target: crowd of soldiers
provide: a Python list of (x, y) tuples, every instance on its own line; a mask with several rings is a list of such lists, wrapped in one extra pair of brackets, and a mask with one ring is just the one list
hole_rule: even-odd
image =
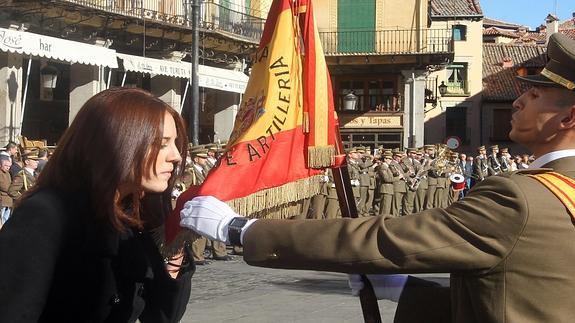
[(4, 150), (0, 152), (0, 227), (9, 219), (13, 205), (29, 188), (33, 186), (38, 175), (48, 160), (49, 156), (49, 152), (47, 148), (35, 149), (24, 149), (15, 143), (11, 142), (5, 146)]
[[(418, 148), (409, 148), (405, 151), (379, 148), (372, 155), (368, 147), (354, 147), (347, 150), (347, 160), (349, 173), (359, 215), (363, 216), (388, 214), (394, 216), (401, 216), (419, 212), (431, 208), (443, 208), (465, 196), (470, 188), (487, 177), (508, 171), (527, 168), (532, 157), (527, 155), (512, 157), (507, 148), (499, 149), (498, 145), (491, 146), (488, 153), (485, 146), (478, 147), (476, 157), (453, 151), (441, 143)], [(340, 215), (338, 199), (331, 172), (327, 169), (320, 195), (312, 197), (308, 208), (304, 205), (304, 213), (310, 218), (334, 218)]]

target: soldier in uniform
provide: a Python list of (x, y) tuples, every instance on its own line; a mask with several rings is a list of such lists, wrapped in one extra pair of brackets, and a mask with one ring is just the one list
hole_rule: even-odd
[(511, 167), (510, 160), (511, 156), (508, 151), (508, 148), (502, 147), (504, 148), (501, 148), (498, 156), (499, 162), (501, 166), (501, 170), (502, 172), (506, 172), (511, 171)]
[(312, 210), (311, 215), (310, 213), (310, 218), (315, 219), (320, 219), (324, 218), (324, 211), (326, 206), (326, 202), (328, 193), (328, 185), (329, 179), (327, 173), (327, 168), (320, 180), (320, 193), (312, 197), (310, 202)]
[(490, 148), (490, 154), (489, 154), (487, 159), (489, 168), (489, 176), (496, 175), (502, 172), (501, 164), (500, 164), (498, 155), (499, 151), (499, 149), (498, 145), (492, 145)]
[(333, 219), (339, 216), (341, 211), (340, 209), (338, 197), (333, 177), (332, 168), (327, 169), (328, 181), (326, 184), (328, 193), (327, 196), (325, 215), (325, 219)]
[(35, 172), (38, 165), (38, 150), (34, 150), (25, 153), (22, 155), (22, 159), (24, 167), (15, 175), (10, 186), (8, 190), (8, 194), (15, 201), (20, 198), (21, 195), (34, 185), (36, 180), (36, 176)]
[(426, 197), (426, 204), (425, 209), (429, 209), (434, 208), (434, 199), (435, 193), (437, 186), (437, 178), (435, 177), (434, 168), (435, 153), (436, 153), (434, 145), (424, 145), (424, 150), (425, 152), (424, 157), (428, 166), (427, 178), (428, 180), (428, 187)]
[(419, 184), (419, 179), (418, 175), (421, 169), (421, 164), (417, 161), (416, 156), (416, 148), (407, 148), (407, 155), (402, 161), (403, 166), (407, 171), (407, 181), (406, 179), (407, 190), (405, 195), (403, 204), (404, 206), (404, 215), (407, 215), (413, 213), (416, 195), (416, 191)]
[[(207, 176), (209, 169), (207, 165), (207, 160), (208, 156), (206, 146), (197, 146), (192, 148), (191, 152), (192, 162), (190, 169), (192, 176), (191, 185), (201, 185)], [(207, 263), (204, 256), (204, 252), (209, 241), (204, 236), (192, 242), (192, 250), (194, 261), (197, 265), (203, 265)], [(212, 258), (215, 260), (222, 260), (224, 261), (231, 260), (231, 257), (227, 255), (226, 244), (218, 241), (211, 241), (211, 246)]]
[[(350, 176), (350, 180), (352, 185), (352, 190), (356, 203), (357, 207), (360, 196), (360, 180), (359, 182), (360, 177), (359, 158), (356, 148), (350, 148), (348, 151), (347, 157), (348, 171)], [(358, 211), (359, 213), (359, 206)]]
[(408, 174), (401, 161), (404, 155), (402, 151), (396, 150), (398, 151), (393, 152), (393, 159), (389, 166), (392, 172), (393, 176), (393, 186), (394, 194), (392, 210), (392, 214), (397, 217), (403, 215), (404, 210), (404, 206), (403, 204), (407, 190), (407, 186), (406, 182)]
[(204, 145), (207, 150), (207, 154), (206, 165), (210, 171), (217, 163), (217, 158), (216, 154), (218, 149), (217, 144), (212, 144)]
[(426, 199), (428, 188), (428, 174), (430, 166), (430, 159), (424, 158), (424, 154), (422, 150), (418, 150), (416, 153), (416, 158), (421, 165), (417, 176), (419, 183), (417, 187), (414, 208), (415, 213), (419, 212), (425, 209), (427, 203)]
[[(464, 176), (463, 172), (459, 158), (459, 154), (456, 152), (451, 153), (451, 158), (449, 162), (449, 173), (448, 177), (454, 174), (458, 174)], [(449, 185), (448, 191), (449, 193), (447, 199), (447, 205), (451, 205), (451, 204), (459, 199), (460, 194), (462, 190), (455, 190), (450, 180), (448, 183)]]
[[(467, 197), (445, 209), (426, 210), (419, 216), (383, 219), (379, 217), (328, 221), (303, 221), (255, 220), (228, 235), (242, 239), (246, 252), (243, 259), (249, 264), (264, 267), (330, 271), (346, 273), (423, 273), (450, 272), (451, 318), (453, 322), (569, 322), (573, 320), (573, 301), (570, 296), (575, 290), (575, 277), (572, 273), (575, 260), (575, 249), (570, 247), (574, 236), (574, 215), (566, 205), (571, 204), (561, 194), (557, 195), (539, 178), (564, 174), (559, 177), (572, 182), (575, 177), (575, 42), (566, 35), (555, 32), (549, 39), (547, 65), (539, 74), (519, 77), (533, 85), (513, 103), (514, 111), (510, 138), (531, 150), (538, 158), (530, 165), (537, 168), (489, 177), (471, 190)], [(184, 214), (182, 223), (211, 236), (218, 234), (212, 222), (218, 223), (237, 215), (231, 210), (219, 216), (204, 220), (202, 211), (212, 201), (196, 200), (196, 214)], [(374, 275), (370, 280), (376, 291), (383, 289), (386, 280)], [(361, 283), (354, 286), (356, 292), (363, 288)], [(400, 286), (406, 294), (409, 283)], [(419, 307), (405, 309), (417, 312)], [(563, 192), (571, 193), (566, 186)], [(416, 322), (426, 322), (424, 317)], [(228, 236), (224, 231), (222, 240)]]
[(358, 211), (359, 215), (364, 216), (369, 216), (369, 207), (367, 203), (369, 199), (369, 191), (371, 183), (370, 173), (369, 168), (374, 165), (370, 155), (366, 153), (365, 146), (357, 148), (358, 157), (357, 162), (357, 166), (359, 169), (359, 194)]
[(368, 150), (368, 156), (371, 160), (372, 165), (367, 168), (369, 177), (369, 182), (368, 197), (366, 205), (367, 213), (368, 215), (375, 214), (374, 201), (375, 197), (376, 185), (376, 173), (375, 168), (377, 167), (377, 163), (374, 156), (370, 155)]
[(389, 150), (382, 153), (382, 160), (378, 168), (377, 173), (379, 179), (380, 185), (379, 189), (380, 197), (379, 215), (392, 214), (392, 210), (394, 191), (394, 176), (390, 168), (390, 165), (392, 161), (392, 154)]
[(486, 150), (485, 146), (481, 146), (477, 148), (478, 154), (475, 159), (473, 163), (473, 168), (471, 182), (471, 187), (480, 182), (484, 180), (489, 176), (489, 166), (487, 161)]

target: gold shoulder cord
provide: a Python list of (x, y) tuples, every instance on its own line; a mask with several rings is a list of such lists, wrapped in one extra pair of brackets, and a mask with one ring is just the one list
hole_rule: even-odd
[(541, 183), (553, 193), (565, 206), (575, 224), (575, 180), (568, 177), (555, 172), (547, 172), (544, 173), (529, 175), (528, 176), (537, 180)]

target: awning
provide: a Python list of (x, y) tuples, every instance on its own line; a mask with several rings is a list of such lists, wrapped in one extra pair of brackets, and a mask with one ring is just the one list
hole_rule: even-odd
[(242, 72), (202, 65), (199, 65), (199, 86), (209, 88), (232, 92), (239, 93), (244, 93), (246, 89), (249, 77)]
[[(123, 54), (117, 54), (120, 59), (122, 59), (124, 68), (127, 71), (146, 73), (154, 75), (162, 75), (180, 78), (189, 78), (191, 74), (191, 66), (190, 62), (172, 61)], [(210, 88), (220, 90), (238, 93), (244, 93), (246, 88), (249, 77), (241, 72), (225, 69), (202, 65), (199, 65), (198, 77), (200, 87)]]
[(100, 66), (104, 66), (112, 68), (117, 68), (117, 60), (115, 51), (104, 47), (37, 34), (15, 30), (0, 28), (0, 51), (23, 54), (39, 57), (43, 57), (66, 62)]
[(153, 74), (154, 75), (162, 75), (180, 78), (189, 78), (191, 68), (190, 63), (164, 60), (131, 55), (123, 54), (117, 54), (119, 58), (123, 61), (124, 70), (129, 71)]

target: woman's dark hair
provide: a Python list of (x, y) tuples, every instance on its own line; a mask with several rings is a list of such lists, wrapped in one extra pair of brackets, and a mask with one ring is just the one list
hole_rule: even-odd
[[(88, 100), (80, 110), (70, 126), (63, 135), (53, 155), (42, 171), (35, 185), (24, 199), (40, 189), (48, 187), (73, 192), (85, 192), (90, 195), (91, 205), (97, 218), (117, 230), (122, 231), (129, 227), (141, 228), (167, 215), (171, 208), (171, 193), (176, 176), (172, 176), (166, 191), (160, 194), (146, 194), (144, 202), (140, 200), (144, 194), (141, 184), (142, 176), (148, 176), (148, 170), (155, 169), (156, 158), (162, 143), (163, 124), (166, 112), (175, 119), (177, 134), (176, 145), (185, 162), (187, 142), (186, 132), (181, 118), (177, 112), (164, 102), (144, 90), (132, 88), (113, 88), (99, 93)], [(158, 206), (160, 214), (151, 215), (142, 212), (142, 204)], [(174, 174), (183, 174), (183, 163), (174, 166)]]

